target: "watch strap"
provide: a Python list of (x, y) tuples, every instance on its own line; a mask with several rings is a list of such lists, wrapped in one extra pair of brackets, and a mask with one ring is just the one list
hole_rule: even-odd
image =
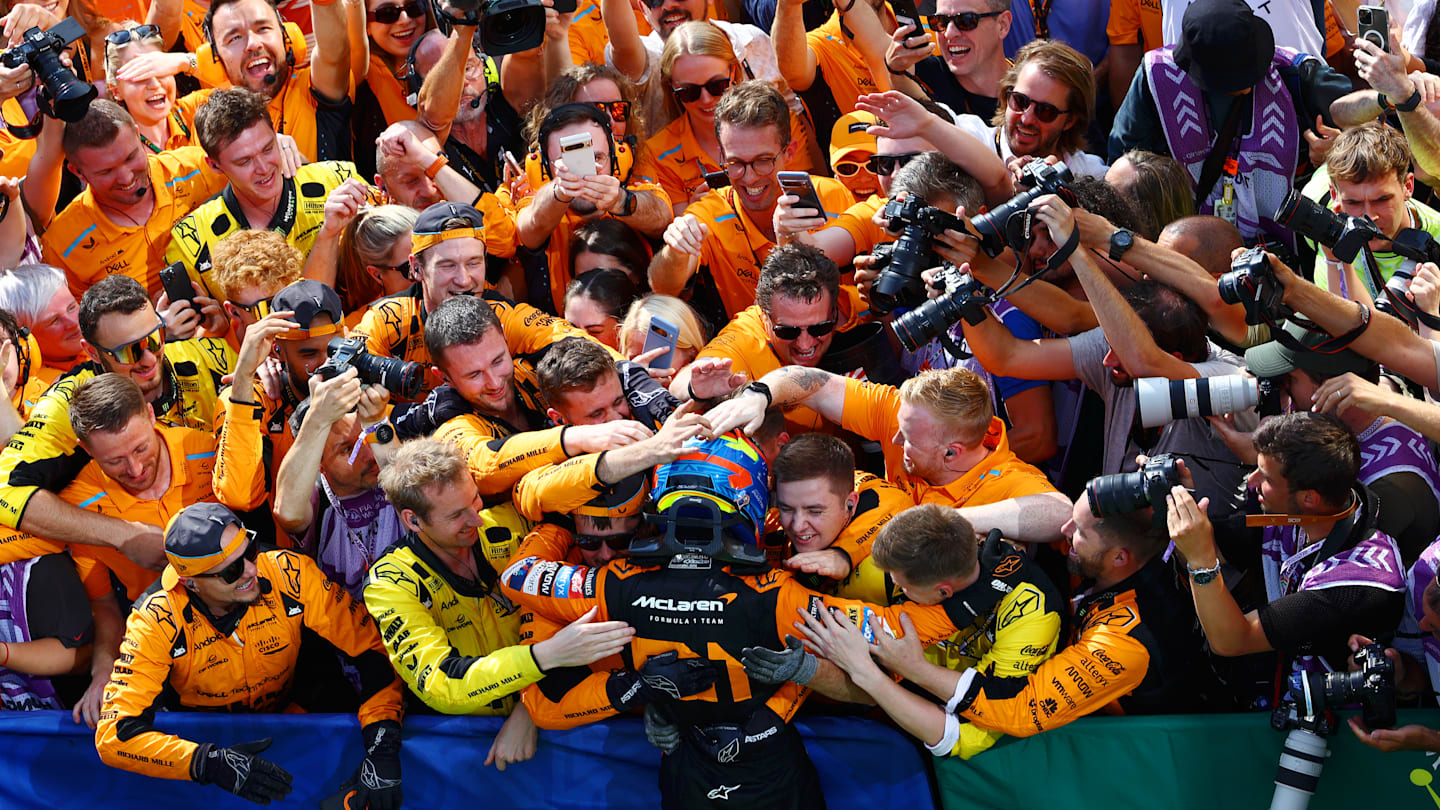
[(1394, 109), (1399, 112), (1411, 112), (1417, 109), (1422, 100), (1422, 94), (1418, 86), (1417, 86), (1411, 95), (1404, 101), (1394, 105)]
[(1195, 585), (1207, 585), (1214, 581), (1220, 573), (1220, 565), (1218, 557), (1213, 567), (1199, 569), (1187, 567), (1190, 578)]
[(768, 385), (759, 381), (755, 381), (750, 383), (745, 387), (744, 391), (754, 391), (765, 396), (767, 403), (767, 410), (773, 403), (773, 395)]
[[(1120, 261), (1123, 255), (1133, 246), (1134, 232), (1126, 228), (1121, 227), (1116, 229), (1110, 237), (1108, 253), (1109, 257), (1112, 261)], [(1119, 237), (1123, 234), (1127, 235), (1123, 240)]]

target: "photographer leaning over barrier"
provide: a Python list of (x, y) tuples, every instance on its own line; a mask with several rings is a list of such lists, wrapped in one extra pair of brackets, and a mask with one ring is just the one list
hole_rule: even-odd
[(1373, 638), (1394, 632), (1401, 617), (1405, 589), (1404, 570), (1395, 541), (1375, 527), (1377, 504), (1374, 494), (1358, 481), (1361, 460), (1359, 440), (1334, 417), (1313, 413), (1289, 413), (1265, 421), (1254, 435), (1259, 465), (1247, 482), (1258, 491), (1262, 514), (1247, 517), (1249, 526), (1264, 526), (1262, 560), (1268, 605), (1243, 614), (1219, 573), (1219, 562), (1210, 521), (1205, 514), (1208, 498), (1197, 503), (1183, 487), (1173, 488), (1167, 505), (1171, 539), (1187, 561), (1196, 611), (1212, 651), (1225, 657), (1277, 650), (1297, 654), (1296, 671), (1335, 668), (1313, 658), (1323, 656), (1335, 665), (1348, 655), (1347, 641), (1352, 633), (1363, 632)]
[[(1196, 303), (1168, 286), (1152, 281), (1137, 282), (1122, 294), (1100, 269), (1087, 250), (1075, 250), (1069, 260), (1101, 326), (1071, 338), (1022, 341), (1015, 338), (991, 317), (963, 327), (972, 353), (991, 373), (1033, 379), (1065, 380), (1078, 377), (1101, 396), (1106, 405), (1103, 473), (1131, 471), (1138, 452), (1179, 454), (1190, 460), (1198, 491), (1217, 504), (1230, 501), (1242, 480), (1241, 466), (1210, 425), (1197, 419), (1180, 419), (1153, 432), (1141, 429), (1133, 381), (1143, 377), (1164, 377), (1175, 380), (1233, 375), (1244, 369), (1240, 359), (1206, 340), (1206, 318)], [(1050, 242), (1063, 245), (1073, 239), (1076, 226), (1071, 207), (1054, 194), (1037, 198), (1029, 208), (1049, 231)]]

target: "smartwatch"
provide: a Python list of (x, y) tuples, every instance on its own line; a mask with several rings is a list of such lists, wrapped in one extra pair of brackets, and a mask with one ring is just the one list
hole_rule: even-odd
[(1115, 230), (1112, 234), (1109, 241), (1109, 258), (1113, 261), (1120, 261), (1122, 257), (1134, 244), (1134, 233), (1128, 229), (1122, 227)]
[(773, 396), (770, 387), (763, 382), (755, 381), (747, 385), (743, 390), (747, 392), (752, 391), (762, 394), (767, 399), (767, 410), (773, 403)]
[(638, 197), (636, 193), (627, 188), (624, 189), (625, 195), (622, 202), (621, 209), (617, 216), (626, 217), (633, 215), (638, 207)]

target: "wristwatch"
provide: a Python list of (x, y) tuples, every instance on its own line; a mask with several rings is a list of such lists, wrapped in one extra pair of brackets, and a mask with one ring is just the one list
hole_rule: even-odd
[(374, 424), (365, 430), (365, 439), (367, 442), (384, 445), (389, 443), (394, 440), (396, 434), (393, 426), (387, 421)]
[(773, 396), (770, 387), (763, 382), (755, 381), (747, 385), (743, 390), (747, 392), (752, 391), (762, 394), (767, 399), (767, 410), (773, 403)]
[(1198, 586), (1208, 585), (1218, 577), (1220, 572), (1220, 564), (1217, 557), (1215, 565), (1213, 567), (1201, 569), (1189, 568), (1187, 565), (1187, 570), (1193, 583)]
[(1116, 229), (1112, 234), (1109, 241), (1109, 258), (1113, 261), (1120, 261), (1124, 253), (1134, 245), (1134, 233), (1128, 229), (1122, 227)]
[(617, 216), (622, 217), (627, 217), (634, 214), (638, 205), (638, 197), (636, 193), (627, 188), (623, 189), (625, 193), (619, 214), (618, 212)]

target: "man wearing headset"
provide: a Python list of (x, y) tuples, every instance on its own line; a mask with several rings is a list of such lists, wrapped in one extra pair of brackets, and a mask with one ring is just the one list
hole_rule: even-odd
[[(673, 217), (670, 201), (657, 184), (632, 176), (628, 185), (621, 180), (609, 116), (588, 103), (571, 103), (550, 110), (539, 127), (536, 147), (540, 154), (545, 183), (530, 196), (517, 201), (519, 239), (524, 248), (537, 253), (543, 250), (544, 262), (527, 263), (531, 302), (543, 308), (563, 310), (562, 295), (570, 280), (569, 239), (574, 230), (583, 223), (607, 216), (621, 219), (639, 233), (651, 237), (660, 236)], [(576, 152), (562, 145), (571, 137), (589, 135), (590, 149), (580, 146), (581, 153), (593, 154), (593, 167), (581, 173), (564, 156)]]
[(302, 154), (310, 161), (350, 158), (349, 117), (350, 106), (350, 50), (343, 4), (322, 0), (310, 3), (315, 42), (308, 66), (297, 69), (295, 53), (278, 12), (271, 0), (212, 0), (203, 25), (211, 47), (212, 58), (222, 67), (231, 85), (255, 91), (265, 97), (277, 131), (294, 137)]

